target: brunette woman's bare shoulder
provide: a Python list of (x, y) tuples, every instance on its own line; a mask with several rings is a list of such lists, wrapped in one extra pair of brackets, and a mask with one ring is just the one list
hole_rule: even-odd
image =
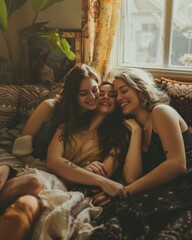
[(55, 108), (56, 104), (54, 99), (49, 99), (45, 100), (39, 104), (35, 111), (37, 112), (41, 112), (41, 111), (45, 113), (46, 112), (53, 113), (55, 112)]
[(42, 104), (43, 104), (51, 108), (55, 108), (56, 102), (56, 100), (52, 98), (53, 99), (47, 99), (42, 102)]
[(35, 116), (45, 119), (46, 119), (46, 121), (50, 119), (53, 115), (55, 111), (55, 103), (54, 99), (47, 99), (42, 102), (31, 112), (30, 117)]

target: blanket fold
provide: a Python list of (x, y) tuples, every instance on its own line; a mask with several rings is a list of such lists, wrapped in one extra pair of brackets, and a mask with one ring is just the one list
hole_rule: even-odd
[(91, 203), (91, 198), (85, 197), (82, 193), (78, 192), (66, 192), (59, 190), (43, 190), (39, 195), (39, 196), (44, 208), (44, 210), (34, 230), (33, 235), (31, 240), (52, 240), (56, 238), (63, 240), (75, 239), (78, 240), (87, 240), (94, 230), (100, 226), (95, 227), (91, 225), (91, 221), (101, 214), (102, 208), (98, 207), (94, 207)]

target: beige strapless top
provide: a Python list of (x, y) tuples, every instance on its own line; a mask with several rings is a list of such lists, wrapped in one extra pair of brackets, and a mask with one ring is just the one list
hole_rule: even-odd
[(84, 167), (92, 162), (97, 161), (102, 162), (103, 160), (100, 153), (101, 151), (98, 145), (98, 141), (96, 140), (91, 140), (87, 143), (82, 145), (80, 149), (78, 149), (77, 143), (74, 139), (70, 139), (66, 144), (65, 148), (65, 152), (64, 157), (65, 158), (68, 160), (69, 160), (75, 164), (80, 167)]

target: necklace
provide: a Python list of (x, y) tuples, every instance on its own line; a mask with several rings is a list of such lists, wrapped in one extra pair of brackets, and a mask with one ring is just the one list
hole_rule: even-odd
[(150, 116), (148, 116), (144, 125), (142, 128), (144, 132), (148, 129), (148, 127), (150, 120)]
[(142, 129), (144, 130), (142, 131), (146, 131), (147, 127), (147, 123), (145, 123), (145, 124)]

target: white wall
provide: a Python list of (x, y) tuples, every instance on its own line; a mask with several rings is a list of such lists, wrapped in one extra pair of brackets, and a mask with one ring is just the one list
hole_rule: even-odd
[[(81, 29), (81, 0), (64, 0), (63, 2), (59, 2), (50, 7), (46, 10), (40, 12), (36, 22), (42, 22), (47, 21), (50, 23), (45, 26), (52, 28), (71, 29)], [(18, 54), (18, 35), (17, 31), (21, 30), (21, 29), (30, 25), (36, 13), (33, 11), (29, 0), (27, 3), (11, 15), (9, 19), (8, 26), (8, 32), (16, 57)], [(1, 34), (0, 35), (0, 56), (7, 57), (7, 51), (6, 46)]]

